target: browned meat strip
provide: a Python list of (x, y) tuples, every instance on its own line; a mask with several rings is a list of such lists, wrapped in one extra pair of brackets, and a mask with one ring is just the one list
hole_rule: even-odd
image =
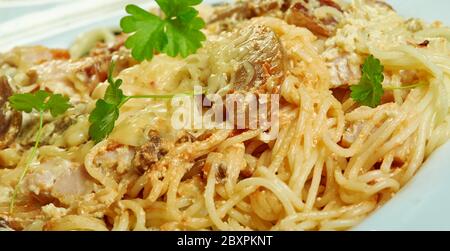
[(194, 177), (194, 176), (201, 175), (203, 169), (206, 162), (206, 156), (202, 156), (196, 160), (195, 161), (194, 165), (188, 170), (184, 176), (183, 175), (182, 181), (190, 179)]
[[(288, 23), (301, 27), (305, 27), (318, 36), (327, 37), (331, 36), (334, 32), (334, 28), (332, 24), (337, 22), (334, 20), (321, 20), (314, 16), (311, 11), (300, 2), (293, 4), (290, 9), (286, 15), (286, 19)], [(329, 0), (323, 1), (320, 1), (321, 4), (341, 10), (339, 6), (334, 2)]]
[(319, 0), (320, 5), (323, 6), (323, 5), (335, 8), (336, 9), (337, 9), (342, 12), (342, 10), (340, 6), (333, 0)]
[(330, 32), (324, 27), (319, 24), (315, 19), (315, 18), (309, 15), (308, 12), (307, 8), (305, 7), (300, 3), (297, 3), (292, 6), (290, 10), (291, 10), (290, 15), (287, 16), (287, 22), (294, 25), (307, 28), (308, 29), (314, 33), (314, 34), (327, 37), (330, 36)]

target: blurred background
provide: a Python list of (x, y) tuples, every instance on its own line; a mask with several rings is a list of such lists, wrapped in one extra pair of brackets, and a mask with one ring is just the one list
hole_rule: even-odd
[[(113, 0), (0, 0), (0, 23), (8, 21), (15, 18), (18, 18), (25, 15), (47, 10), (52, 9), (57, 10), (60, 8), (54, 8), (57, 7), (72, 6), (73, 4), (80, 5), (85, 5), (100, 6), (117, 3), (118, 2), (125, 4), (129, 2), (144, 2), (140, 1)], [(151, 0), (146, 2), (153, 1)]]
[(0, 0), (0, 22), (4, 22), (13, 18), (27, 14), (35, 11), (39, 11), (54, 7), (60, 4), (71, 2), (67, 0)]
[[(78, 34), (97, 27), (105, 27), (118, 26), (120, 18), (125, 15), (124, 6), (131, 3), (137, 4), (143, 7), (149, 7), (154, 4), (154, 0), (0, 0), (0, 52), (8, 50), (17, 45), (34, 44), (43, 44), (47, 46), (60, 47), (67, 47), (76, 36)], [(406, 17), (418, 17), (430, 22), (437, 20), (442, 20), (446, 25), (450, 24), (450, 17), (448, 14), (448, 8), (449, 0), (387, 0), (400, 14)], [(234, 0), (204, 0), (204, 3), (225, 2)]]
[[(124, 0), (0, 0), (0, 23), (31, 13), (66, 5), (67, 6), (74, 3), (90, 5), (99, 3), (106, 5), (110, 3), (122, 2), (124, 4), (132, 2), (152, 2), (153, 0), (142, 1)], [(447, 17), (448, 10), (445, 8), (433, 8), (433, 6), (441, 6), (449, 0), (386, 0), (394, 6), (398, 6), (402, 4), (408, 4), (415, 7), (403, 10), (406, 16), (422, 16), (426, 18), (432, 14), (438, 19), (443, 19)], [(204, 1), (208, 3), (208, 0)]]
[(75, 35), (97, 27), (105, 27), (118, 26), (120, 17), (125, 15), (124, 6), (131, 3), (146, 7), (154, 4), (154, 0), (0, 0), (0, 52), (8, 50), (17, 45), (40, 44), (57, 47), (67, 47), (69, 42), (74, 40)]

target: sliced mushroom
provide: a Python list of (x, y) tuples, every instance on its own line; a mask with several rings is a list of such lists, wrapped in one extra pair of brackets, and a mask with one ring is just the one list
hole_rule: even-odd
[(235, 89), (239, 91), (241, 90), (248, 91), (258, 91), (265, 92), (270, 91), (266, 84), (269, 78), (275, 81), (276, 84), (281, 84), (285, 76), (285, 59), (282, 45), (276, 34), (268, 27), (262, 25), (248, 26), (234, 34), (235, 38), (233, 42), (236, 48), (245, 53), (240, 57), (238, 70), (235, 73), (234, 79)]
[(7, 102), (9, 97), (14, 93), (10, 86), (6, 77), (2, 76), (0, 79), (0, 149), (3, 149), (7, 147), (14, 141), (18, 134), (20, 130), (22, 122), (22, 114), (19, 112), (13, 110), (7, 106)]

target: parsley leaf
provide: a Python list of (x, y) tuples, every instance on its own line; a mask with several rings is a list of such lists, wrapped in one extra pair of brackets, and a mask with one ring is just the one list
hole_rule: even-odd
[(159, 17), (144, 10), (135, 5), (128, 5), (126, 8), (127, 13), (131, 14), (131, 16), (127, 16), (121, 19), (120, 25), (125, 33), (135, 33), (127, 39), (124, 45), (131, 50), (133, 58), (139, 61), (142, 61), (146, 59), (152, 59), (155, 51), (162, 51), (167, 42), (167, 37), (164, 32), (165, 24)]
[(360, 81), (358, 85), (354, 85), (350, 87), (351, 91), (351, 98), (360, 104), (374, 108), (381, 104), (381, 97), (383, 96), (384, 92), (382, 84), (384, 80), (384, 76), (383, 74), (384, 68), (381, 64), (380, 60), (376, 59), (373, 55), (370, 55), (365, 61), (362, 68), (362, 76)]
[(164, 13), (166, 18), (162, 19), (159, 17), (146, 11), (135, 5), (127, 5), (126, 10), (130, 15), (121, 19), (120, 26), (125, 33), (133, 33), (126, 41), (125, 46), (132, 50), (132, 55), (136, 60), (141, 61), (146, 59), (151, 60), (156, 52), (161, 52), (173, 57), (180, 55), (184, 57), (196, 52), (198, 48), (202, 46), (201, 42), (207, 38), (200, 30), (205, 26), (205, 22), (198, 16), (198, 12), (193, 6), (200, 4), (203, 0), (156, 0), (161, 9)]
[(9, 100), (10, 104), (12, 108), (18, 111), (22, 111), (27, 113), (31, 113), (34, 108), (37, 111), (44, 111), (45, 109), (45, 101), (50, 95), (50, 94), (44, 91), (40, 90), (35, 93), (16, 94), (10, 97)]
[(69, 98), (65, 97), (60, 94), (54, 94), (56, 95), (51, 95), (46, 104), (45, 110), (46, 109), (47, 110), (48, 109), (53, 117), (56, 117), (66, 112), (71, 106), (69, 102)]
[(107, 137), (114, 129), (115, 123), (119, 116), (119, 110), (117, 105), (112, 104), (108, 103), (104, 100), (101, 99), (96, 102), (96, 107), (90, 115), (89, 120), (92, 123), (89, 129), (89, 133), (92, 139), (97, 143), (101, 141)]
[(50, 111), (53, 117), (63, 114), (67, 109), (71, 107), (68, 97), (65, 97), (60, 94), (51, 94), (42, 90), (40, 90), (34, 93), (16, 94), (10, 97), (9, 101), (12, 108), (18, 111), (22, 111), (27, 113), (31, 113), (33, 109), (39, 112), (43, 112)]
[(89, 133), (92, 139), (97, 143), (101, 141), (107, 137), (113, 130), (116, 122), (119, 117), (119, 110), (121, 106), (125, 103), (128, 98), (123, 93), (120, 87), (123, 81), (120, 79), (114, 80), (112, 75), (115, 67), (115, 63), (113, 61), (110, 65), (108, 73), (108, 82), (109, 84), (107, 88), (103, 99), (99, 99), (96, 103), (96, 107), (91, 113), (89, 119), (91, 125), (89, 129)]
[(109, 86), (107, 88), (105, 93), (104, 100), (107, 103), (112, 104), (118, 106), (126, 99), (126, 97), (123, 93), (123, 92), (120, 88), (121, 85), (123, 81), (120, 79), (114, 80), (112, 76), (113, 74), (113, 69), (115, 68), (115, 64), (116, 63), (112, 62), (109, 68), (108, 79)]
[(193, 8), (189, 6), (194, 6), (199, 4), (203, 1), (201, 0), (155, 0), (166, 15), (169, 18), (177, 16), (178, 13), (182, 13), (187, 11), (191, 11), (192, 9), (196, 10)]

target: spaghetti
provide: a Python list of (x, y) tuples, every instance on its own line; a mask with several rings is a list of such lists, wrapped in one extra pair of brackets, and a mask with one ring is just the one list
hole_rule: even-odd
[[(8, 204), (24, 164), (30, 142), (25, 130), (32, 132), (36, 117), (25, 118), (22, 132), (14, 142), (0, 152), (0, 215), (13, 229), (36, 230), (344, 230), (356, 225), (387, 201), (409, 181), (432, 152), (447, 141), (450, 135), (449, 121), (450, 61), (449, 40), (450, 30), (438, 23), (426, 24), (419, 20), (405, 20), (380, 1), (356, 0), (350, 4), (336, 1), (331, 5), (310, 1), (293, 1), (292, 6), (300, 4), (309, 12), (303, 14), (302, 22), (292, 16), (295, 9), (280, 5), (274, 9), (266, 8), (266, 1), (250, 1), (241, 8), (257, 8), (252, 17), (242, 12), (227, 12), (227, 6), (211, 7), (210, 22), (205, 30), (209, 38), (202, 49), (185, 59), (157, 55), (151, 62), (137, 63), (127, 59), (127, 52), (123, 46), (90, 48), (90, 58), (109, 51), (106, 58), (119, 58), (117, 77), (123, 79), (123, 89), (127, 95), (144, 95), (150, 93), (169, 93), (190, 91), (198, 83), (212, 93), (226, 93), (237, 88), (232, 84), (239, 81), (238, 67), (242, 58), (252, 69), (253, 59), (243, 54), (246, 36), (252, 37), (257, 32), (245, 33), (245, 29), (255, 30), (262, 26), (261, 36), (269, 36), (273, 32), (282, 49), (283, 67), (276, 65), (283, 73), (282, 79), (273, 72), (265, 81), (264, 91), (280, 94), (280, 131), (277, 138), (268, 142), (261, 139), (261, 130), (173, 130), (169, 124), (173, 108), (168, 100), (133, 100), (123, 106), (117, 125), (110, 137), (96, 145), (87, 138), (87, 116), (96, 100), (105, 92), (105, 83), (97, 84), (88, 95), (77, 95), (77, 105), (65, 115), (67, 122), (64, 127), (48, 117), (45, 124), (49, 135), (39, 150), (19, 194), (16, 209), (11, 216), (8, 212)], [(349, 97), (349, 86), (357, 83), (360, 77), (360, 66), (368, 54), (373, 54), (385, 67), (385, 86), (399, 86), (421, 82), (426, 84), (417, 88), (386, 91), (381, 105), (375, 108), (360, 106)], [(35, 68), (12, 62), (11, 53), (0, 57), (1, 72), (20, 90), (28, 90), (30, 85), (20, 75)], [(67, 77), (61, 82), (46, 79), (46, 86), (54, 91), (74, 84)], [(52, 67), (59, 59), (52, 59), (36, 67)], [(242, 81), (248, 85), (253, 81), (247, 76)], [(252, 74), (258, 74), (258, 68), (254, 67)], [(76, 51), (86, 51), (78, 45)], [(418, 45), (427, 40), (426, 46)]]

